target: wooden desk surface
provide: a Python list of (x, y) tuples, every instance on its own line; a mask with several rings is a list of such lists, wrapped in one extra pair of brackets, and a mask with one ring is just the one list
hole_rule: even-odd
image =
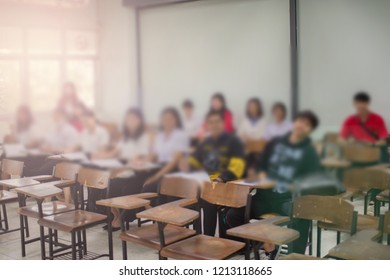
[(370, 169), (379, 170), (384, 172), (385, 173), (390, 174), (390, 164), (379, 164), (375, 165), (372, 166), (366, 168)]
[(275, 181), (269, 180), (249, 180), (243, 179), (245, 180), (238, 180), (229, 182), (227, 183), (231, 183), (257, 189), (272, 189), (275, 187), (276, 183)]
[(4, 180), (0, 180), (0, 185), (2, 185), (11, 189), (14, 188), (19, 188), (34, 185), (40, 184), (40, 182), (32, 178), (28, 177), (23, 177), (25, 178), (20, 178)]
[(144, 207), (148, 208), (150, 205), (150, 201), (148, 200), (132, 196), (125, 196), (121, 197), (118, 197), (100, 200), (95, 203), (98, 205), (112, 208), (129, 210)]
[(137, 213), (137, 218), (142, 218), (159, 222), (180, 226), (183, 226), (193, 221), (199, 217), (199, 213), (196, 211), (188, 209), (183, 207), (194, 203), (196, 200), (185, 199), (181, 199), (173, 202), (164, 204), (141, 212)]
[(276, 217), (274, 218), (266, 219), (247, 224), (227, 230), (227, 234), (233, 236), (251, 240), (279, 245), (289, 244), (291, 242), (299, 238), (299, 232), (295, 230), (278, 226), (274, 224), (280, 224), (289, 221), (289, 217)]
[(41, 184), (30, 186), (15, 189), (16, 192), (24, 195), (38, 199), (42, 199), (55, 196), (62, 193), (62, 190), (59, 188), (50, 183), (44, 183), (42, 184)]
[(346, 160), (333, 158), (326, 158), (321, 160), (321, 165), (326, 168), (346, 168), (350, 166), (351, 164), (352, 163)]

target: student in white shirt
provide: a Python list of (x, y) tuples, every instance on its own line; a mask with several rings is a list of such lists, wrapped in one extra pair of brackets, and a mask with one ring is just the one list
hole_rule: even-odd
[(89, 155), (93, 155), (103, 150), (108, 146), (110, 141), (110, 137), (109, 133), (107, 129), (98, 124), (95, 114), (90, 110), (86, 110), (83, 115), (82, 120), (84, 129), (81, 133), (81, 145), (80, 147), (83, 152)]
[(267, 124), (263, 116), (263, 108), (262, 103), (259, 98), (252, 98), (248, 100), (246, 107), (246, 115), (239, 127), (237, 133), (240, 138), (244, 143), (248, 141), (255, 140), (259, 140), (264, 138), (264, 136)]
[(189, 138), (191, 142), (191, 146), (196, 146), (198, 139), (197, 135), (199, 130), (201, 126), (202, 121), (195, 115), (193, 102), (188, 99), (182, 102), (182, 111), (183, 129)]
[(52, 117), (53, 121), (52, 128), (47, 132), (40, 150), (53, 154), (59, 154), (73, 152), (79, 144), (79, 134), (75, 128), (69, 123), (63, 111), (59, 110), (54, 110)]
[(37, 143), (38, 137), (37, 129), (34, 120), (32, 113), (29, 107), (25, 105), (23, 105), (18, 108), (16, 115), (16, 120), (15, 124), (11, 125), (11, 139), (16, 142), (25, 146), (25, 147), (29, 147), (33, 146)]
[(265, 138), (268, 142), (269, 141), (277, 137), (283, 136), (290, 132), (292, 128), (292, 126), (291, 122), (287, 120), (287, 111), (286, 107), (283, 103), (279, 102), (277, 102), (273, 105), (272, 110), (272, 112), (273, 122), (268, 125), (266, 130), (265, 133)]
[(161, 121), (160, 130), (155, 140), (152, 153), (152, 159), (157, 162), (162, 164), (163, 166), (160, 170), (146, 181), (142, 192), (157, 192), (158, 182), (165, 174), (172, 172), (177, 169), (180, 161), (189, 150), (189, 139), (186, 134), (182, 129), (182, 123), (178, 112), (174, 107), (169, 107), (164, 109), (161, 115)]

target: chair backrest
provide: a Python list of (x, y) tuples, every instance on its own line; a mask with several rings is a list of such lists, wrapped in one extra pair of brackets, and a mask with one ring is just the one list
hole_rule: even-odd
[(343, 183), (347, 190), (348, 189), (352, 189), (356, 190), (365, 191), (373, 188), (371, 183), (373, 178), (372, 177), (374, 174), (365, 168), (352, 168), (354, 169), (349, 169), (344, 172), (343, 175)]
[(4, 159), (2, 160), (1, 169), (1, 179), (6, 179), (22, 177), (24, 165), (24, 162), (13, 160), (8, 159)]
[(325, 143), (338, 144), (339, 134), (336, 132), (329, 132), (325, 134), (323, 140)]
[(218, 183), (206, 182), (202, 187), (201, 194), (201, 198), (208, 202), (216, 205), (230, 207), (235, 208), (239, 208), (247, 206), (248, 202), (248, 196), (252, 188), (246, 186), (238, 185), (233, 182), (223, 183)]
[(345, 159), (352, 162), (361, 163), (370, 163), (377, 162), (380, 160), (381, 154), (380, 148), (376, 147), (365, 146), (359, 145), (347, 145), (343, 147), (343, 154)]
[(88, 168), (84, 168), (84, 167), (79, 170), (77, 177), (77, 182), (83, 186), (87, 188), (100, 189), (107, 189), (109, 185), (110, 177), (110, 172), (107, 170), (103, 170)]
[(56, 165), (54, 169), (54, 177), (62, 179), (71, 180), (75, 180), (78, 173), (80, 169), (80, 165), (76, 163), (64, 162), (63, 162), (56, 164)]
[(344, 229), (351, 230), (352, 234), (356, 232), (357, 220), (357, 213), (354, 209), (354, 206), (349, 202), (341, 198), (329, 196), (322, 196), (309, 195), (298, 197), (294, 200), (292, 214), (293, 218), (304, 219), (314, 221), (318, 221), (331, 224), (336, 225)]
[(199, 182), (193, 179), (167, 176), (162, 179), (159, 189), (159, 193), (166, 196), (182, 198), (193, 199), (198, 199), (199, 195), (200, 185), (199, 187)]
[(259, 153), (263, 152), (264, 149), (267, 143), (266, 140), (262, 139), (258, 140), (250, 140), (246, 141), (245, 146), (246, 151), (250, 153)]
[(375, 167), (371, 167), (366, 169), (366, 176), (365, 181), (366, 179), (366, 184), (372, 188), (374, 188), (384, 190), (390, 190), (390, 168), (385, 165), (380, 165), (382, 166), (377, 168)]

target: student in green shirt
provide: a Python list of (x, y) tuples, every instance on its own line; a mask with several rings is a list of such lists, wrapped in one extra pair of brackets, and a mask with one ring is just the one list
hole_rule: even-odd
[[(277, 213), (280, 215), (290, 215), (292, 206), (292, 194), (289, 189), (289, 185), (297, 178), (303, 177), (321, 170), (320, 160), (313, 145), (309, 136), (314, 129), (318, 126), (318, 119), (314, 113), (310, 111), (303, 111), (296, 115), (293, 125), (292, 131), (284, 136), (275, 139), (268, 143), (263, 153), (259, 158), (256, 167), (260, 179), (268, 178), (277, 182), (274, 188), (269, 190), (264, 190), (258, 189), (255, 194), (252, 201), (251, 217), (257, 218), (266, 213)], [(295, 253), (304, 253), (306, 249), (308, 234), (309, 222), (302, 220), (296, 220), (293, 225), (300, 233), (300, 239), (294, 242), (293, 249)], [(244, 224), (245, 209), (232, 209), (228, 210), (225, 223), (227, 228), (235, 227)], [(267, 244), (263, 247), (267, 251), (273, 251), (275, 246)]]

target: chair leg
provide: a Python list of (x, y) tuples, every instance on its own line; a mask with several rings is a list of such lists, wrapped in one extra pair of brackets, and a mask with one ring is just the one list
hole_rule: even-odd
[(78, 251), (79, 259), (81, 260), (83, 257), (83, 250), (82, 245), (83, 247), (83, 242), (81, 237), (82, 235), (81, 236), (81, 231), (77, 231), (77, 243)]
[(250, 242), (251, 241), (247, 240), (244, 242), (246, 243), (245, 250), (245, 260), (250, 260), (250, 251), (251, 253), (250, 246)]
[(82, 232), (83, 238), (82, 236), (83, 240), (83, 243), (84, 255), (86, 255), (88, 251), (87, 250), (87, 240), (86, 235), (86, 231), (85, 228)]
[(321, 228), (317, 226), (317, 257), (320, 257), (321, 255)]
[(45, 244), (45, 240), (44, 227), (42, 226), (40, 226), (40, 237), (41, 253), (41, 259), (44, 260), (46, 259)]
[(341, 240), (341, 232), (339, 231), (337, 231), (337, 244), (340, 244)]
[(73, 232), (71, 234), (71, 239), (72, 255), (72, 260), (76, 260), (77, 259), (76, 250), (76, 234), (77, 233)]
[(260, 260), (260, 256), (259, 249), (260, 249), (258, 245), (259, 244), (257, 244), (254, 242), (252, 242), (252, 246), (254, 254), (255, 261), (256, 260)]
[(4, 229), (3, 226), (2, 211), (0, 208), (0, 230), (3, 230)]
[(368, 195), (365, 195), (364, 200), (364, 215), (367, 215), (368, 203)]
[(58, 241), (58, 231), (56, 230), (54, 230), (54, 243), (57, 247)]
[(314, 222), (310, 221), (310, 227), (309, 242), (309, 255), (311, 255), (312, 257), (313, 253), (313, 223)]
[(122, 250), (123, 260), (127, 260), (127, 243), (126, 241), (122, 241)]
[(52, 260), (53, 260), (54, 253), (53, 246), (53, 231), (50, 227), (48, 230), (49, 246), (49, 259)]
[(2, 204), (2, 207), (4, 219), (4, 228), (7, 232), (9, 230), (8, 219), (7, 213), (6, 204)]
[(29, 229), (28, 218), (27, 216), (24, 217), (25, 223), (26, 236), (27, 238), (30, 237)]
[(21, 245), (22, 257), (25, 257), (26, 255), (26, 249), (25, 236), (24, 223), (24, 219), (22, 215), (19, 215), (20, 219), (20, 229)]
[(374, 206), (374, 216), (378, 217), (380, 214), (381, 202), (380, 202), (376, 200)]

